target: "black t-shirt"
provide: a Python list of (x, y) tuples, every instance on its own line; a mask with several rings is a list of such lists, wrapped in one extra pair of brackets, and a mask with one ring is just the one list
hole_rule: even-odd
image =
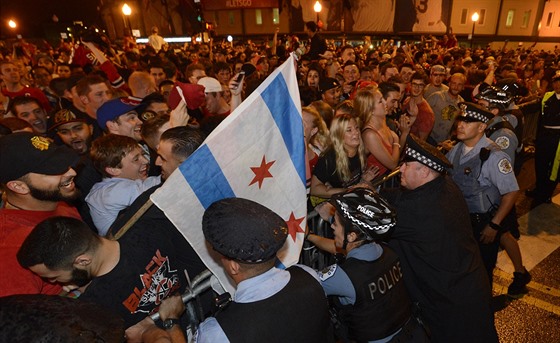
[(337, 172), (336, 159), (335, 151), (333, 149), (329, 149), (320, 157), (314, 169), (313, 173), (321, 182), (330, 184), (334, 188), (346, 188), (355, 184), (358, 183), (361, 177), (362, 169), (361, 162), (357, 153), (354, 157), (349, 158), (349, 165), (352, 177), (346, 182), (341, 180)]
[[(102, 304), (120, 314), (125, 322), (125, 328), (133, 325), (156, 311), (162, 300), (170, 295), (184, 292), (187, 284), (185, 270), (191, 279), (206, 269), (203, 263), (190, 245), (159, 208), (153, 205), (130, 229), (126, 234), (119, 239), (120, 247), (120, 260), (116, 267), (107, 274), (94, 279), (80, 299), (87, 300)], [(113, 224), (120, 225), (126, 221), (156, 187), (140, 195), (141, 201), (131, 205), (131, 210)]]

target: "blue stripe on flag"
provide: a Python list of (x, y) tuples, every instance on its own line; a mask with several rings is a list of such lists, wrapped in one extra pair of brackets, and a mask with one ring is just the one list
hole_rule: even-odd
[(303, 184), (306, 185), (305, 156), (305, 151), (303, 135), (303, 125), (292, 125), (292, 123), (302, 123), (302, 118), (292, 100), (286, 82), (280, 73), (261, 94), (262, 97), (270, 111), (281, 133), (288, 151)]
[(205, 209), (209, 207), (213, 202), (224, 198), (235, 197), (235, 194), (213, 155), (205, 143), (194, 153), (190, 156), (187, 163), (182, 163), (179, 168), (184, 177)]

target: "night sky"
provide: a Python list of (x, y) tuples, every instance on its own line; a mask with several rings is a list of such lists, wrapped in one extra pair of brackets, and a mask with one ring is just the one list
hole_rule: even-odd
[[(45, 32), (59, 31), (59, 27), (62, 27), (77, 20), (81, 20), (86, 24), (91, 24), (95, 22), (99, 22), (99, 18), (97, 8), (99, 0), (0, 0), (0, 37), (5, 38), (13, 36), (13, 32), (7, 25), (8, 20), (14, 18), (18, 25), (16, 31), (26, 37), (36, 37), (41, 38), (45, 36)], [(59, 19), (58, 24), (54, 23), (52, 19), (54, 13)]]

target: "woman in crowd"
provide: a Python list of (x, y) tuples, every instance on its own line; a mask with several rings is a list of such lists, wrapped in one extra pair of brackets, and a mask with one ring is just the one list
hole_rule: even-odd
[(377, 174), (377, 169), (366, 169), (366, 159), (364, 146), (361, 139), (359, 121), (351, 115), (344, 114), (334, 118), (330, 127), (330, 136), (331, 144), (320, 157), (315, 167), (311, 183), (311, 195), (322, 198), (329, 198), (333, 195), (342, 192), (349, 187), (356, 185), (363, 181), (370, 182)]
[(412, 119), (404, 114), (399, 120), (400, 137), (388, 127), (386, 119), (387, 113), (387, 103), (380, 92), (376, 88), (366, 87), (358, 92), (354, 100), (354, 107), (356, 115), (364, 124), (362, 127), (362, 137), (366, 151), (369, 155), (367, 161), (368, 166), (377, 166), (381, 175), (396, 168), (399, 161), (401, 150), (404, 145), (412, 123)]
[(308, 161), (311, 173), (312, 173), (321, 153), (322, 153), (329, 144), (329, 134), (326, 125), (318, 111), (314, 108), (310, 106), (302, 108), (304, 131), (305, 145), (306, 143)]

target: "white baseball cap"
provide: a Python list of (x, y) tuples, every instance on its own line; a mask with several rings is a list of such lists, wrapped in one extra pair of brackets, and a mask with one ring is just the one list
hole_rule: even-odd
[(217, 79), (210, 77), (204, 77), (200, 79), (199, 79), (197, 83), (198, 85), (202, 85), (205, 89), (205, 93), (219, 92), (223, 92), (222, 87), (220, 83)]

